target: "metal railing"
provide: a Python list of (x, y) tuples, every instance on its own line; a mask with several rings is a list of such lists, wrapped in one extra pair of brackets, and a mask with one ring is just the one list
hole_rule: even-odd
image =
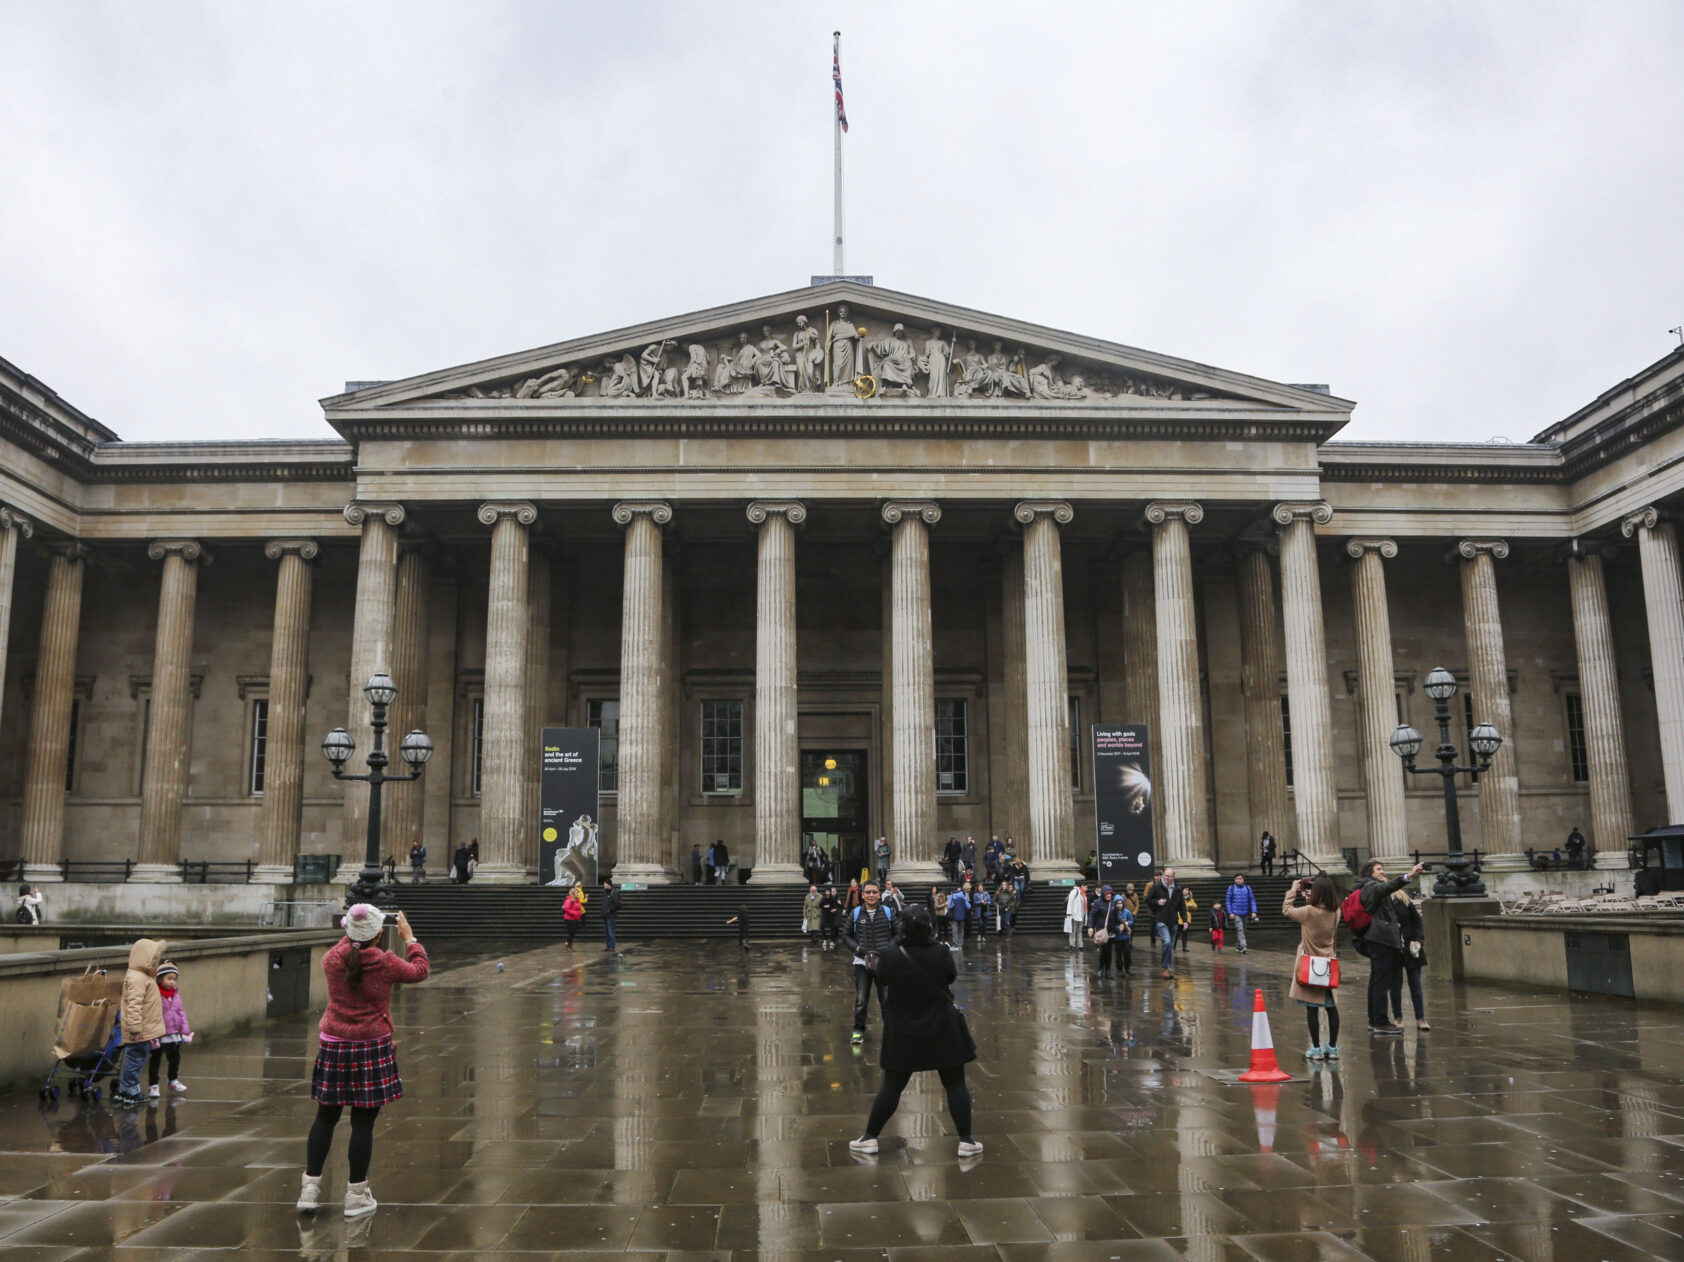
[(181, 860), (179, 864), (182, 882), (191, 884), (228, 883), (250, 883), (256, 865), (254, 860), (228, 862)]
[(258, 922), (260, 926), (269, 926), (293, 928), (332, 927), (334, 914), (342, 907), (341, 903), (328, 901), (278, 900), (264, 903), (260, 909)]
[(1587, 845), (1575, 856), (1561, 853), (1558, 849), (1547, 852), (1528, 847), (1524, 851), (1531, 869), (1541, 871), (1569, 871), (1592, 870), (1595, 866), (1596, 850), (1595, 846)]
[(127, 882), (130, 878), (135, 862), (129, 859), (119, 861), (103, 860), (73, 860), (63, 859), (58, 864), (63, 882), (69, 883)]

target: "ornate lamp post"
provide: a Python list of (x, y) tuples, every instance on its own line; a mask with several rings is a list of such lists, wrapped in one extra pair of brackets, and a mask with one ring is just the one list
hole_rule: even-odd
[(1405, 769), (1412, 774), (1436, 774), (1442, 777), (1449, 856), (1435, 883), (1435, 897), (1481, 897), (1486, 893), (1475, 857), (1463, 853), (1455, 779), (1457, 774), (1477, 774), (1490, 770), (1491, 760), (1502, 743), (1502, 736), (1487, 722), (1478, 723), (1468, 735), (1478, 764), (1473, 767), (1456, 766), (1457, 750), (1449, 739), (1450, 701), (1459, 688), (1452, 673), (1440, 666), (1429, 672), (1424, 688), (1434, 702), (1440, 740), (1434, 755), (1440, 766), (1419, 768), (1414, 764), (1423, 742), (1420, 732), (1406, 724), (1398, 726), (1389, 740), (1390, 747), (1403, 760)]
[(371, 705), (373, 745), (366, 758), (368, 774), (345, 774), (343, 768), (354, 752), (356, 743), (343, 727), (336, 728), (322, 740), (322, 752), (330, 763), (334, 779), (369, 783), (365, 861), (360, 877), (348, 888), (347, 905), (366, 901), (384, 907), (393, 902), (392, 888), (383, 881), (379, 855), (382, 785), (387, 782), (402, 783), (418, 780), (435, 747), (426, 733), (416, 729), (404, 737), (399, 747), (400, 758), (414, 770), (409, 775), (389, 776), (384, 771), (390, 762), (383, 746), (388, 710), (399, 689), (383, 670), (369, 679), (363, 690)]

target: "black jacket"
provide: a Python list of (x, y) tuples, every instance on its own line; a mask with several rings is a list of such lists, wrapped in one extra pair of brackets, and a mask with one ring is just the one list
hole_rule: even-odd
[(843, 927), (843, 940), (856, 955), (865, 956), (872, 952), (881, 952), (893, 944), (896, 937), (896, 928), (889, 912), (880, 905), (874, 917), (862, 906), (857, 917), (850, 913)]
[(976, 1059), (976, 1050), (948, 988), (958, 972), (949, 949), (938, 944), (924, 947), (893, 947), (882, 952), (875, 974), (883, 987), (883, 1012), (882, 1067), (887, 1071), (911, 1072), (960, 1066)]
[[(1185, 911), (1185, 886), (1177, 882), (1171, 891), (1161, 882), (1153, 882), (1146, 891), (1144, 902), (1146, 908), (1157, 923), (1176, 927)], [(1168, 899), (1161, 907), (1158, 903), (1158, 899)]]
[(606, 916), (616, 915), (621, 908), (622, 898), (621, 892), (617, 886), (608, 891), (605, 896), (602, 914)]

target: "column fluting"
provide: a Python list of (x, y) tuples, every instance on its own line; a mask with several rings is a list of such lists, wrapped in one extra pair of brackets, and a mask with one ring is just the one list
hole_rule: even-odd
[(1650, 506), (1623, 519), (1622, 534), (1638, 540), (1657, 711), (1664, 783), (1669, 820), (1684, 813), (1684, 594), (1681, 590), (1679, 551), (1675, 525)]
[(1617, 857), (1633, 832), (1629, 771), (1623, 729), (1615, 651), (1604, 571), (1604, 558), (1600, 551), (1577, 542), (1567, 561), (1588, 768), (1592, 842), (1602, 853)]
[(525, 880), (529, 833), (536, 831), (537, 821), (525, 819), (524, 762), (526, 747), (527, 646), (530, 626), (529, 591), (529, 530), (537, 521), (537, 508), (528, 502), (480, 504), (477, 519), (492, 528), (487, 616), (480, 835), (481, 857), (475, 877), (493, 883), (513, 883)]
[(1479, 776), (1481, 850), (1494, 857), (1519, 855), (1522, 843), (1517, 766), (1514, 751), (1514, 729), (1494, 560), (1506, 558), (1510, 548), (1505, 541), (1464, 539), (1458, 545), (1474, 722), (1490, 722), (1504, 738), (1490, 770)]
[[(348, 524), (361, 528), (348, 683), (348, 713), (346, 729), (358, 747), (346, 770), (359, 775), (366, 769), (363, 760), (372, 742), (371, 708), (362, 688), (375, 673), (391, 671), (395, 631), (395, 603), (398, 529), (407, 517), (402, 504), (358, 501), (347, 504), (343, 514)], [(362, 869), (366, 845), (368, 813), (368, 786), (359, 782), (344, 782), (340, 847), (340, 882), (349, 883)]]
[(801, 798), (798, 724), (795, 559), (795, 527), (806, 519), (806, 508), (798, 501), (755, 501), (747, 507), (747, 519), (757, 526), (756, 666), (754, 739), (755, 877), (783, 884), (801, 881)]
[[(431, 579), (429, 562), (423, 544), (407, 543), (400, 546), (396, 572), (392, 661), (389, 669), (398, 691), (389, 712), (388, 746), (394, 749), (409, 731), (426, 728), (428, 693), (427, 663), (428, 649), (428, 598)], [(420, 785), (397, 788), (384, 794), (382, 805), (382, 854), (395, 856), (400, 871), (407, 870), (410, 844), (421, 837), (424, 828), (425, 794)], [(395, 771), (405, 773), (410, 769), (394, 756)], [(429, 775), (441, 769), (430, 765)]]
[(936, 806), (930, 559), (928, 527), (940, 521), (941, 507), (929, 501), (892, 501), (882, 505), (882, 517), (892, 528), (893, 743), (893, 804), (896, 844), (895, 866), (908, 882), (939, 879)]
[(1037, 874), (1044, 872), (1054, 877), (1079, 875), (1075, 847), (1065, 626), (1060, 527), (1074, 519), (1070, 504), (1060, 501), (1022, 501), (1014, 509), (1014, 518), (1023, 528), (1024, 640), (1028, 791), (1031, 862)]
[(1345, 871), (1340, 839), (1333, 759), (1331, 706), (1327, 677), (1327, 659), (1314, 525), (1330, 522), (1333, 509), (1324, 503), (1281, 503), (1273, 511), (1280, 542), (1282, 609), (1287, 666), (1289, 707), (1293, 740), (1293, 794), (1298, 830), (1297, 847), (1313, 861), (1333, 871)]
[(148, 546), (148, 558), (163, 563), (155, 639), (150, 708), (144, 759), (138, 859), (130, 880), (149, 882), (180, 882), (182, 810), (189, 780), (192, 692), (190, 674), (198, 567), (210, 561), (196, 540), (157, 541)]
[(256, 881), (291, 883), (300, 840), (305, 756), (305, 710), (308, 674), (308, 651), (312, 596), (312, 562), (319, 554), (319, 545), (312, 539), (281, 539), (265, 544), (265, 556), (278, 562), (269, 674), (268, 714)]
[(1280, 662), (1277, 612), (1273, 568), (1268, 549), (1260, 545), (1242, 549), (1237, 560), (1241, 642), (1241, 683), (1247, 747), (1247, 782), (1252, 853), (1256, 853), (1263, 831), (1269, 831), (1283, 851), (1293, 846), (1297, 833), (1287, 789), (1280, 703)]
[(1002, 730), (990, 733), (991, 740), (1000, 740), (1005, 755), (1001, 763), (1002, 774), (996, 789), (995, 827), (1013, 842), (1014, 852), (1028, 860), (1032, 829), (1029, 812), (1026, 649), (1024, 548), (1015, 541), (1004, 548), (1001, 563), (1002, 634), (1004, 703)]
[(1203, 508), (1195, 503), (1148, 503), (1144, 516), (1153, 531), (1154, 602), (1158, 645), (1158, 680), (1163, 778), (1153, 798), (1161, 813), (1162, 862), (1190, 875), (1214, 874), (1214, 851), (1208, 799), (1207, 764), (1200, 678), (1196, 609), (1189, 527), (1203, 520)]
[(14, 595), (16, 564), (20, 541), (33, 537), (33, 522), (10, 508), (0, 507), (0, 703), (3, 703), (4, 684), (8, 659), (9, 636)]
[(529, 553), (528, 594), (529, 619), (526, 650), (525, 748), (521, 758), (523, 805), (524, 850), (521, 861), (535, 879), (539, 868), (541, 843), (541, 784), (542, 730), (551, 717), (548, 705), (553, 584), (553, 558), (546, 552), (534, 547)]
[(626, 529), (623, 583), (616, 861), (614, 868), (615, 879), (649, 883), (670, 883), (675, 877), (666, 863), (664, 839), (659, 836), (662, 753), (664, 594), (661, 527), (672, 520), (671, 506), (663, 502), (621, 502), (613, 507), (613, 519)]
[(1351, 574), (1358, 658), (1358, 695), (1370, 855), (1384, 859), (1390, 869), (1402, 865), (1409, 852), (1403, 774), (1388, 741), (1399, 722), (1396, 698), (1396, 676), (1389, 620), (1389, 610), (1384, 561), (1397, 557), (1396, 541), (1380, 538), (1351, 538), (1346, 543), (1346, 553), (1352, 560)]
[[(1162, 783), (1162, 740), (1158, 686), (1158, 661), (1153, 556), (1150, 550), (1138, 548), (1126, 553), (1120, 566), (1123, 595), (1123, 639), (1125, 688), (1128, 722), (1145, 724), (1148, 730), (1149, 772), (1156, 796)], [(1161, 817), (1161, 801), (1156, 811)]]
[(61, 880), (66, 779), (84, 573), (88, 550), (76, 542), (48, 546), (48, 569), (27, 746), (22, 824), (22, 844), (26, 880), (32, 883)]

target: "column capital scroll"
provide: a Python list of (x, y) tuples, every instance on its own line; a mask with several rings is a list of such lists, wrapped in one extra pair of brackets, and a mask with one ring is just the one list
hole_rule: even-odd
[(622, 526), (628, 526), (637, 516), (648, 516), (657, 525), (665, 525), (671, 522), (673, 514), (670, 503), (662, 501), (621, 501), (613, 506), (612, 513), (613, 521)]
[(762, 525), (772, 516), (782, 516), (793, 526), (801, 525), (806, 520), (807, 512), (805, 505), (799, 500), (753, 500), (747, 506), (746, 511), (747, 521), (756, 526)]
[(31, 519), (24, 516), (16, 510), (8, 507), (0, 507), (0, 531), (14, 529), (18, 531), (21, 538), (27, 540), (34, 536), (34, 525)]
[(403, 505), (396, 502), (352, 501), (343, 509), (343, 516), (347, 523), (353, 526), (362, 526), (369, 517), (383, 517), (387, 525), (395, 528), (403, 524), (407, 514)]
[(881, 519), (891, 526), (901, 521), (905, 515), (911, 514), (921, 518), (926, 525), (933, 525), (939, 522), (941, 515), (941, 508), (936, 502), (923, 500), (888, 500), (881, 505)]
[(290, 538), (288, 539), (274, 539), (267, 542), (264, 548), (265, 556), (271, 560), (278, 560), (287, 555), (297, 555), (306, 561), (314, 560), (319, 554), (319, 545), (316, 540), (308, 538)]
[(1398, 547), (1396, 541), (1390, 538), (1370, 537), (1354, 537), (1347, 540), (1345, 547), (1348, 556), (1353, 559), (1360, 559), (1368, 553), (1376, 553), (1384, 559), (1394, 559), (1398, 554)]
[(148, 558), (154, 561), (160, 561), (171, 555), (179, 555), (185, 562), (209, 565), (213, 559), (197, 540), (187, 539), (154, 540), (147, 547)]
[(1074, 512), (1072, 507), (1067, 501), (1041, 500), (1026, 500), (1018, 503), (1013, 510), (1014, 519), (1020, 524), (1029, 525), (1039, 516), (1050, 515), (1058, 525), (1066, 525), (1073, 521)]
[(482, 525), (493, 526), (503, 518), (512, 518), (521, 525), (530, 527), (536, 524), (538, 517), (536, 506), (530, 502), (517, 501), (513, 502), (484, 502), (477, 508), (477, 518)]
[(1639, 529), (1648, 530), (1654, 529), (1661, 521), (1660, 511), (1653, 505), (1649, 505), (1622, 518), (1620, 525), (1622, 537), (1633, 538)]
[(1288, 526), (1296, 520), (1307, 519), (1314, 525), (1326, 525), (1332, 521), (1333, 511), (1331, 505), (1323, 501), (1278, 503), (1272, 508), (1271, 516), (1276, 525), (1282, 527)]
[(1200, 503), (1188, 501), (1152, 501), (1147, 504), (1143, 514), (1146, 522), (1151, 525), (1160, 525), (1172, 518), (1179, 518), (1189, 525), (1197, 524), (1203, 520), (1204, 511)]
[(1459, 540), (1452, 554), (1466, 560), (1471, 560), (1483, 553), (1488, 554), (1495, 560), (1505, 559), (1511, 550), (1507, 541), (1500, 539), (1487, 539), (1470, 538)]

